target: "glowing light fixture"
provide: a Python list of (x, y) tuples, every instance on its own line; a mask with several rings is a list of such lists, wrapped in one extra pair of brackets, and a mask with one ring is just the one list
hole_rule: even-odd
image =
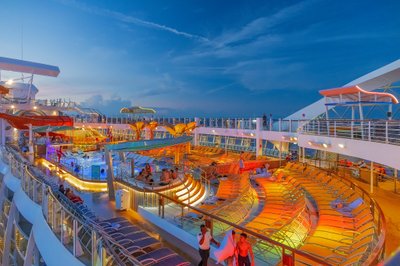
[(7, 80), (9, 81), (6, 81), (7, 86), (8, 85), (11, 85), (15, 82), (11, 79)]
[(338, 147), (342, 149), (346, 148), (345, 147), (345, 145), (343, 144), (338, 144)]
[(326, 148), (324, 149), (331, 147), (331, 144), (319, 142), (310, 141), (307, 143), (311, 146), (322, 148)]
[(289, 136), (282, 136), (282, 138), (281, 136), (282, 140), (292, 142), (297, 142), (298, 138), (297, 137)]
[(37, 106), (34, 106), (33, 109), (36, 110), (37, 110)]
[(11, 105), (11, 109), (14, 109), (16, 107), (13, 105)]

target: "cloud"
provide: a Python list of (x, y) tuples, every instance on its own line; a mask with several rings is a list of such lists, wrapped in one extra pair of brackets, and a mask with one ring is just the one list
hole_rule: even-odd
[(56, 0), (56, 1), (65, 5), (73, 7), (89, 13), (110, 18), (122, 22), (127, 23), (149, 28), (160, 30), (172, 33), (176, 35), (204, 42), (208, 42), (209, 40), (202, 36), (193, 34), (178, 30), (174, 28), (164, 25), (149, 21), (144, 20), (118, 12), (108, 9), (100, 8), (95, 6), (91, 6), (84, 3), (73, 0)]
[(307, 80), (305, 68), (304, 64), (295, 62), (285, 59), (262, 59), (260, 60), (253, 60), (239, 63), (235, 66), (227, 70), (226, 74), (235, 76), (244, 87), (253, 92), (271, 90), (295, 89), (306, 89), (311, 82), (312, 81)]
[(222, 91), (231, 87), (236, 84), (237, 84), (237, 82), (234, 82), (221, 86), (218, 87), (207, 91), (206, 94), (212, 94), (216, 93), (220, 91)]
[(294, 19), (296, 14), (300, 13), (304, 8), (310, 5), (313, 1), (303, 1), (293, 5), (285, 7), (281, 9), (269, 16), (261, 17), (253, 20), (247, 24), (243, 26), (240, 30), (235, 31), (231, 31), (224, 34), (213, 40), (213, 43), (217, 43), (217, 47), (221, 47), (234, 44), (238, 42), (242, 42), (248, 40), (252, 41), (255, 37), (266, 34), (268, 30), (290, 19)]
[(120, 109), (123, 107), (131, 106), (132, 104), (130, 100), (125, 100), (120, 97), (116, 95), (114, 95), (109, 99), (104, 99), (102, 95), (98, 94), (92, 96), (79, 103), (84, 107), (93, 108), (99, 111), (104, 114), (111, 115), (115, 115), (119, 114)]
[(141, 75), (135, 76), (134, 81), (135, 87), (138, 89), (135, 89), (135, 96), (139, 99), (157, 96), (161, 95), (168, 96), (177, 95), (180, 93), (189, 91), (189, 87), (182, 81), (175, 77), (173, 77), (168, 73), (162, 73), (164, 74), (152, 75)]

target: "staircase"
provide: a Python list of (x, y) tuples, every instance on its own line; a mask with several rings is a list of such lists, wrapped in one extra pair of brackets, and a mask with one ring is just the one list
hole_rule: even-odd
[(204, 186), (199, 181), (194, 179), (191, 175), (187, 174), (186, 177), (187, 177), (185, 181), (184, 180), (184, 185), (178, 190), (175, 193), (175, 198), (180, 202), (194, 206), (200, 203), (205, 198), (206, 194), (206, 190)]

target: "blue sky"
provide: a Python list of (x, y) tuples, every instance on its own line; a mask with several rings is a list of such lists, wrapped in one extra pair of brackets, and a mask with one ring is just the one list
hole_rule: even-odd
[(399, 58), (400, 32), (400, 1), (330, 1), (314, 0), (306, 1), (177, 1), (134, 1), (4, 0), (0, 9), (0, 31), (2, 35), (0, 46), (0, 56), (21, 58), (21, 32), (23, 27), (23, 59), (57, 65), (62, 69), (58, 79), (36, 77), (35, 82), (40, 91), (38, 96), (56, 98), (63, 96), (101, 109), (107, 113), (114, 113), (123, 105), (138, 105), (158, 108), (164, 115), (233, 116), (258, 116), (271, 113), (275, 116), (284, 116), (318, 99), (318, 90), (339, 86)]

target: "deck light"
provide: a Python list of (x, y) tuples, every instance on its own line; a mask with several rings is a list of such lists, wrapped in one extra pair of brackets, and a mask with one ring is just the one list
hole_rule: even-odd
[(7, 86), (8, 85), (11, 85), (15, 82), (11, 79), (7, 80), (9, 81), (6, 81)]
[(338, 147), (342, 149), (346, 148), (345, 147), (345, 145), (343, 144), (338, 144)]
[(16, 107), (13, 105), (11, 105), (11, 109), (14, 109)]
[(325, 143), (324, 143), (321, 145), (325, 148), (328, 148), (328, 145)]
[(36, 110), (37, 108), (37, 106), (34, 106), (33, 109)]

